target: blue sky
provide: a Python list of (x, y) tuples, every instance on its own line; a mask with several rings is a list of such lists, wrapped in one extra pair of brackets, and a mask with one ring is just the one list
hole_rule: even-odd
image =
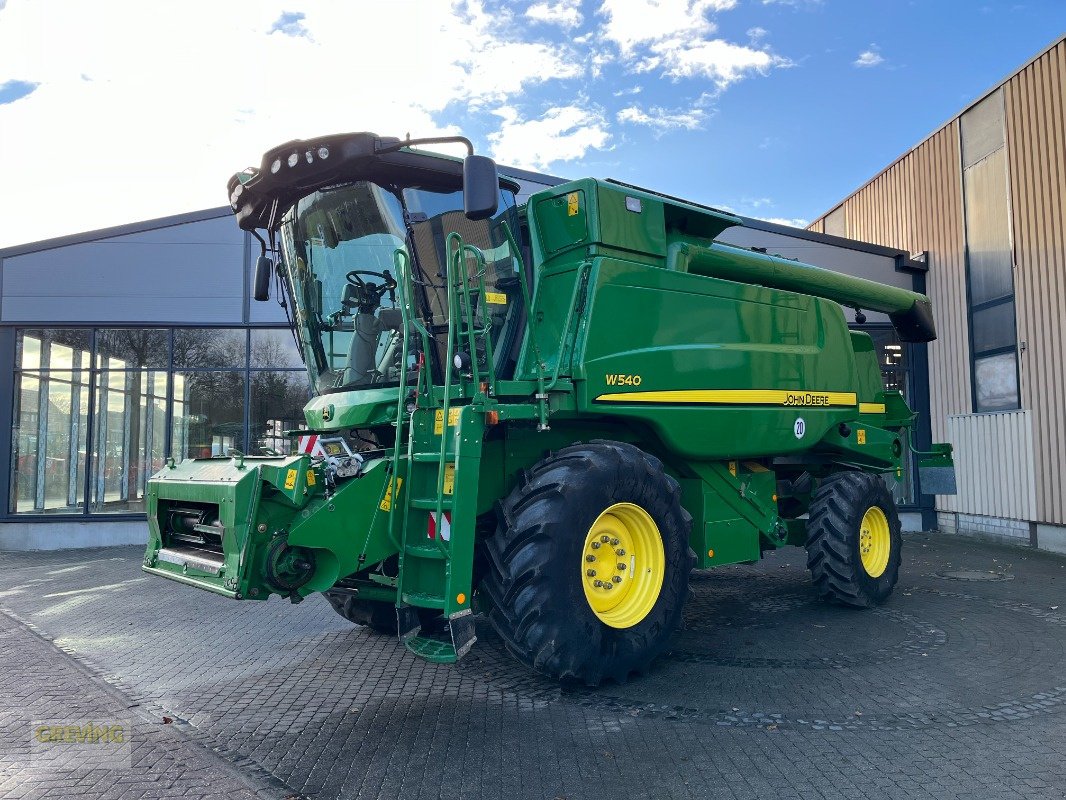
[(225, 179), (280, 141), (348, 130), (374, 130), (384, 135), (464, 133), (502, 162), (572, 177), (613, 177), (751, 215), (803, 224), (826, 210), (1066, 31), (1066, 0), (1004, 2), (947, 0), (420, 0), (333, 3), (328, 0), (194, 0), (166, 5), (127, 0), (0, 0), (0, 168), (7, 190), (0, 194), (0, 246), (225, 204)]

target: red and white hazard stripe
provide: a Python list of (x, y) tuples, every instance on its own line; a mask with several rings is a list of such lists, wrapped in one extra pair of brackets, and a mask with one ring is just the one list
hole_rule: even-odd
[(322, 455), (323, 453), (319, 440), (319, 436), (315, 434), (299, 436), (298, 445), (298, 452), (305, 453), (315, 456)]
[[(451, 517), (450, 512), (444, 511), (442, 515), (440, 535), (445, 542), (450, 540)], [(436, 512), (431, 512), (429, 516), (428, 525), (428, 538), (432, 539), (436, 538), (437, 527), (436, 522)]]

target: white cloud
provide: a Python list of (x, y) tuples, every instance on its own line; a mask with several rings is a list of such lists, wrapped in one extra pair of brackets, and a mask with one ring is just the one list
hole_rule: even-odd
[(862, 68), (878, 66), (884, 62), (884, 58), (880, 55), (875, 44), (870, 49), (863, 51), (853, 63), (854, 66)]
[(765, 74), (772, 68), (791, 66), (790, 61), (757, 46), (758, 37), (766, 33), (760, 28), (750, 29), (751, 46), (732, 43), (721, 38), (711, 38), (718, 28), (710, 18), (712, 13), (730, 10), (736, 5), (736, 0), (605, 0), (599, 13), (606, 16), (602, 35), (617, 46), (621, 58), (637, 73), (657, 72), (671, 78), (702, 78), (712, 80), (719, 91), (752, 73)]
[[(41, 84), (31, 95), (0, 107), (0, 169), (7, 191), (0, 193), (0, 246), (226, 204), (225, 181), (233, 172), (257, 163), (263, 151), (286, 140), (344, 131), (373, 130), (385, 135), (423, 136), (458, 132), (438, 120), (451, 104), (471, 110), (510, 103), (534, 86), (582, 75), (587, 68), (568, 46), (537, 41), (504, 9), (488, 14), (479, 1), (400, 0), (369, 5), (285, 0), (196, 0), (164, 5), (133, 0), (65, 4), (62, 25), (55, 24), (56, 8), (50, 4), (13, 1), (0, 12), (0, 85), (13, 79)], [(403, 30), (402, 41), (384, 32)]]
[[(658, 133), (699, 128), (711, 113), (716, 94), (735, 82), (791, 63), (768, 49), (763, 29), (753, 27), (742, 42), (732, 42), (718, 34), (714, 16), (734, 8), (739, 0), (601, 0), (594, 15), (587, 0), (533, 0), (521, 6), (500, 0), (406, 0), (369, 4), (306, 0), (186, 0), (180, 4), (147, 3), (139, 0), (66, 1), (62, 25), (55, 25), (56, 6), (29, 0), (0, 1), (0, 87), (14, 80), (37, 87), (31, 94), (0, 106), (0, 169), (7, 191), (0, 193), (0, 246), (225, 204), (225, 180), (235, 171), (257, 163), (263, 151), (286, 140), (346, 131), (372, 130), (384, 135), (428, 136), (461, 132), (449, 121), (461, 119), (467, 135), (490, 143), (500, 163), (544, 169), (612, 146), (612, 125), (642, 125)], [(660, 105), (656, 84), (659, 77), (693, 81), (688, 97)], [(575, 96), (577, 81), (598, 81), (609, 111)]]
[(526, 10), (525, 16), (537, 22), (557, 25), (567, 30), (578, 27), (584, 21), (580, 9), (580, 0), (561, 0), (555, 3), (543, 2), (534, 3)]
[(734, 8), (737, 0), (604, 0), (598, 13), (606, 17), (603, 32), (604, 37), (615, 44), (626, 57), (638, 46), (681, 36), (701, 37), (714, 32), (717, 27), (707, 18), (710, 13)]
[(611, 137), (602, 112), (584, 103), (580, 105), (557, 106), (549, 109), (537, 119), (525, 119), (514, 106), (503, 106), (495, 111), (503, 122), (499, 130), (488, 137), (495, 157), (500, 163), (536, 170), (548, 170), (553, 163), (580, 159), (591, 149), (603, 149)]
[(669, 111), (660, 107), (651, 107), (647, 112), (635, 105), (622, 109), (616, 116), (619, 122), (628, 123), (650, 127), (661, 134), (669, 130), (694, 130), (700, 128), (706, 117), (706, 112), (700, 108), (695, 108), (685, 111)]
[(702, 77), (712, 80), (720, 90), (752, 73), (767, 74), (771, 68), (792, 66), (790, 61), (766, 51), (727, 42), (721, 39), (691, 43), (675, 40), (657, 44), (653, 49), (657, 55), (646, 63), (646, 69), (661, 68), (665, 75), (676, 78)]

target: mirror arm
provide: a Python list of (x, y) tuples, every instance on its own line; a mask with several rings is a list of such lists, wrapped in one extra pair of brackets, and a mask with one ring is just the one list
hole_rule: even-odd
[(436, 144), (459, 143), (465, 145), (468, 151), (468, 155), (474, 155), (474, 148), (472, 143), (468, 138), (461, 136), (439, 137), (432, 137), (415, 139), (411, 139), (408, 133), (406, 140), (393, 144), (382, 146), (376, 145), (374, 149), (376, 154), (385, 154), (397, 151), (403, 148), (424, 144)]

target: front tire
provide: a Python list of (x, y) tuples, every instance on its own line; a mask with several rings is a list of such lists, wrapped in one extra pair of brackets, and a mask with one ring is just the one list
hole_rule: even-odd
[(366, 627), (376, 633), (396, 635), (397, 629), (396, 609), (392, 604), (379, 601), (361, 600), (346, 592), (328, 590), (322, 593), (330, 605), (338, 614), (354, 624)]
[(679, 484), (663, 471), (661, 462), (631, 445), (617, 442), (597, 441), (567, 447), (537, 463), (500, 506), (498, 530), (485, 544), (491, 566), (482, 587), (493, 601), (489, 619), (515, 658), (547, 676), (595, 685), (608, 678), (623, 683), (631, 672), (643, 672), (664, 649), (681, 616), (694, 556), (687, 544), (692, 517), (681, 507)]
[(901, 559), (901, 527), (895, 504), (885, 483), (877, 475), (847, 470), (826, 477), (813, 495), (807, 527), (807, 565), (819, 594), (826, 599), (856, 607), (868, 607), (883, 602), (891, 593), (897, 581)]

